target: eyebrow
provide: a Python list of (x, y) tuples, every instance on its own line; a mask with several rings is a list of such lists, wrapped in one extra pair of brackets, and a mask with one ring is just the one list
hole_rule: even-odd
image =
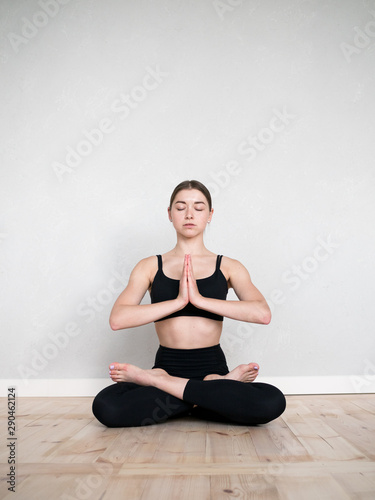
[[(204, 205), (206, 204), (202, 201), (195, 201), (194, 204), (204, 204)], [(186, 205), (186, 202), (184, 201), (177, 201), (174, 203), (181, 203)]]

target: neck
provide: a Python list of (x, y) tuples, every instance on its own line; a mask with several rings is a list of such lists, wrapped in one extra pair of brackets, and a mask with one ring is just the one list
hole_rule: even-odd
[(176, 246), (173, 250), (175, 254), (182, 255), (188, 254), (193, 255), (200, 255), (208, 252), (205, 246), (202, 238), (195, 238), (187, 239), (178, 237)]

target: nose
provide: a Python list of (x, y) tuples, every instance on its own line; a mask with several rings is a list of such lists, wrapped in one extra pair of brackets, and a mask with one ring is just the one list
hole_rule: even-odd
[(187, 207), (185, 215), (186, 219), (191, 219), (193, 217), (193, 213), (191, 208), (189, 207)]

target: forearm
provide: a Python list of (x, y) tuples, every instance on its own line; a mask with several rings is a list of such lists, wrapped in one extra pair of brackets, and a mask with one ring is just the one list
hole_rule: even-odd
[(263, 324), (269, 324), (271, 320), (271, 312), (266, 300), (254, 300), (250, 301), (234, 300), (223, 300), (203, 297), (203, 295), (196, 306), (197, 307), (228, 318), (240, 321)]
[(180, 299), (175, 299), (152, 304), (128, 305), (119, 304), (114, 306), (110, 316), (110, 327), (114, 330), (126, 329), (141, 326), (153, 322), (183, 308), (185, 304), (183, 304)]

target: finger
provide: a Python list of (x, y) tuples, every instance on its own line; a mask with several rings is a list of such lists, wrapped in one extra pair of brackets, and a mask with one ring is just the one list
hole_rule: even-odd
[(189, 283), (191, 280), (191, 275), (190, 260), (188, 255), (187, 262), (187, 277)]
[(185, 256), (185, 267), (187, 280), (189, 280), (190, 269), (189, 262), (190, 256), (191, 255), (187, 254)]
[(189, 274), (191, 281), (195, 282), (197, 280), (195, 280), (193, 268), (191, 259), (190, 258), (189, 269)]
[(185, 256), (183, 265), (183, 269), (181, 279), (182, 281), (186, 281), (187, 277), (187, 273), (186, 258), (186, 254)]
[(188, 255), (188, 266), (189, 274), (193, 273), (192, 272), (192, 266), (191, 255)]

